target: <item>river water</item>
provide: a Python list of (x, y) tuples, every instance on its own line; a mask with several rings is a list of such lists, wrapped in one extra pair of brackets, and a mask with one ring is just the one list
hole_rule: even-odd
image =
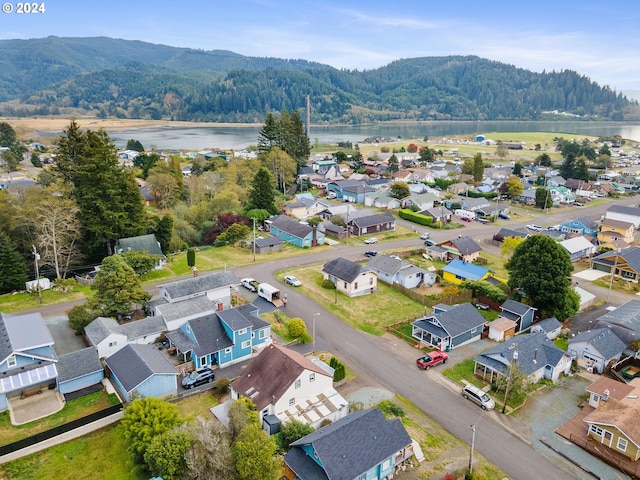
[[(562, 121), (555, 122), (543, 121), (486, 121), (482, 122), (422, 122), (400, 123), (380, 123), (368, 125), (322, 126), (312, 125), (310, 135), (311, 143), (335, 143), (339, 141), (349, 141), (360, 144), (365, 138), (372, 137), (410, 138), (439, 137), (474, 134), (486, 134), (492, 132), (556, 132), (561, 136), (569, 137), (575, 135), (603, 136), (620, 135), (626, 139), (640, 141), (640, 124), (629, 123)], [(200, 150), (208, 148), (232, 149), (237, 150), (256, 144), (261, 126), (183, 126), (169, 126), (112, 131), (108, 132), (118, 147), (124, 147), (128, 139), (135, 139), (141, 142), (145, 148), (187, 150)]]

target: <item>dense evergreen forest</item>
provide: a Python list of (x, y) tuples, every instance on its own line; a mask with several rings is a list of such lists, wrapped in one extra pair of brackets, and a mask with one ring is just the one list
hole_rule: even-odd
[(304, 108), (306, 95), (310, 96), (313, 122), (363, 123), (388, 120), (529, 120), (554, 118), (554, 111), (592, 118), (618, 120), (640, 120), (640, 106), (607, 86), (600, 86), (585, 76), (570, 70), (536, 73), (510, 65), (473, 56), (426, 57), (399, 60), (371, 71), (343, 70), (303, 60), (246, 57), (225, 50), (204, 51), (102, 37), (90, 38), (69, 38), (49, 37), (44, 39), (0, 41), (0, 116), (19, 116), (45, 114), (93, 114), (103, 118), (109, 117), (231, 122), (262, 122), (269, 112)]

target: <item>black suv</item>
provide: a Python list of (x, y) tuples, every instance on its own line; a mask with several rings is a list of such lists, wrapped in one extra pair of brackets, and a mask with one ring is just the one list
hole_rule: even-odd
[(367, 257), (375, 257), (378, 253), (377, 251), (373, 251), (369, 250), (371, 251), (367, 251), (363, 254)]
[(204, 368), (191, 373), (182, 380), (182, 385), (185, 389), (189, 389), (205, 383), (209, 383), (214, 381), (215, 376), (213, 370), (208, 368)]

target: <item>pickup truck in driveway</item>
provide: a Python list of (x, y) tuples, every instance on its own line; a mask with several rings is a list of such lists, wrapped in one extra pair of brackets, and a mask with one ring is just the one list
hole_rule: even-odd
[(253, 292), (257, 292), (259, 283), (255, 279), (251, 278), (244, 278), (242, 279), (241, 280), (241, 285), (249, 290)]
[(426, 370), (441, 363), (444, 364), (448, 359), (448, 354), (442, 351), (435, 351), (427, 354), (417, 359), (416, 363), (419, 368)]

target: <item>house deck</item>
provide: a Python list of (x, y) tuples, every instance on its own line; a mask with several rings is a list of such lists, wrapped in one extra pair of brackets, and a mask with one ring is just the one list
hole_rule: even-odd
[(636, 478), (640, 478), (640, 462), (634, 462), (622, 454), (588, 437), (588, 427), (584, 420), (589, 414), (595, 410), (592, 406), (586, 405), (573, 417), (556, 429), (555, 432), (604, 462)]

